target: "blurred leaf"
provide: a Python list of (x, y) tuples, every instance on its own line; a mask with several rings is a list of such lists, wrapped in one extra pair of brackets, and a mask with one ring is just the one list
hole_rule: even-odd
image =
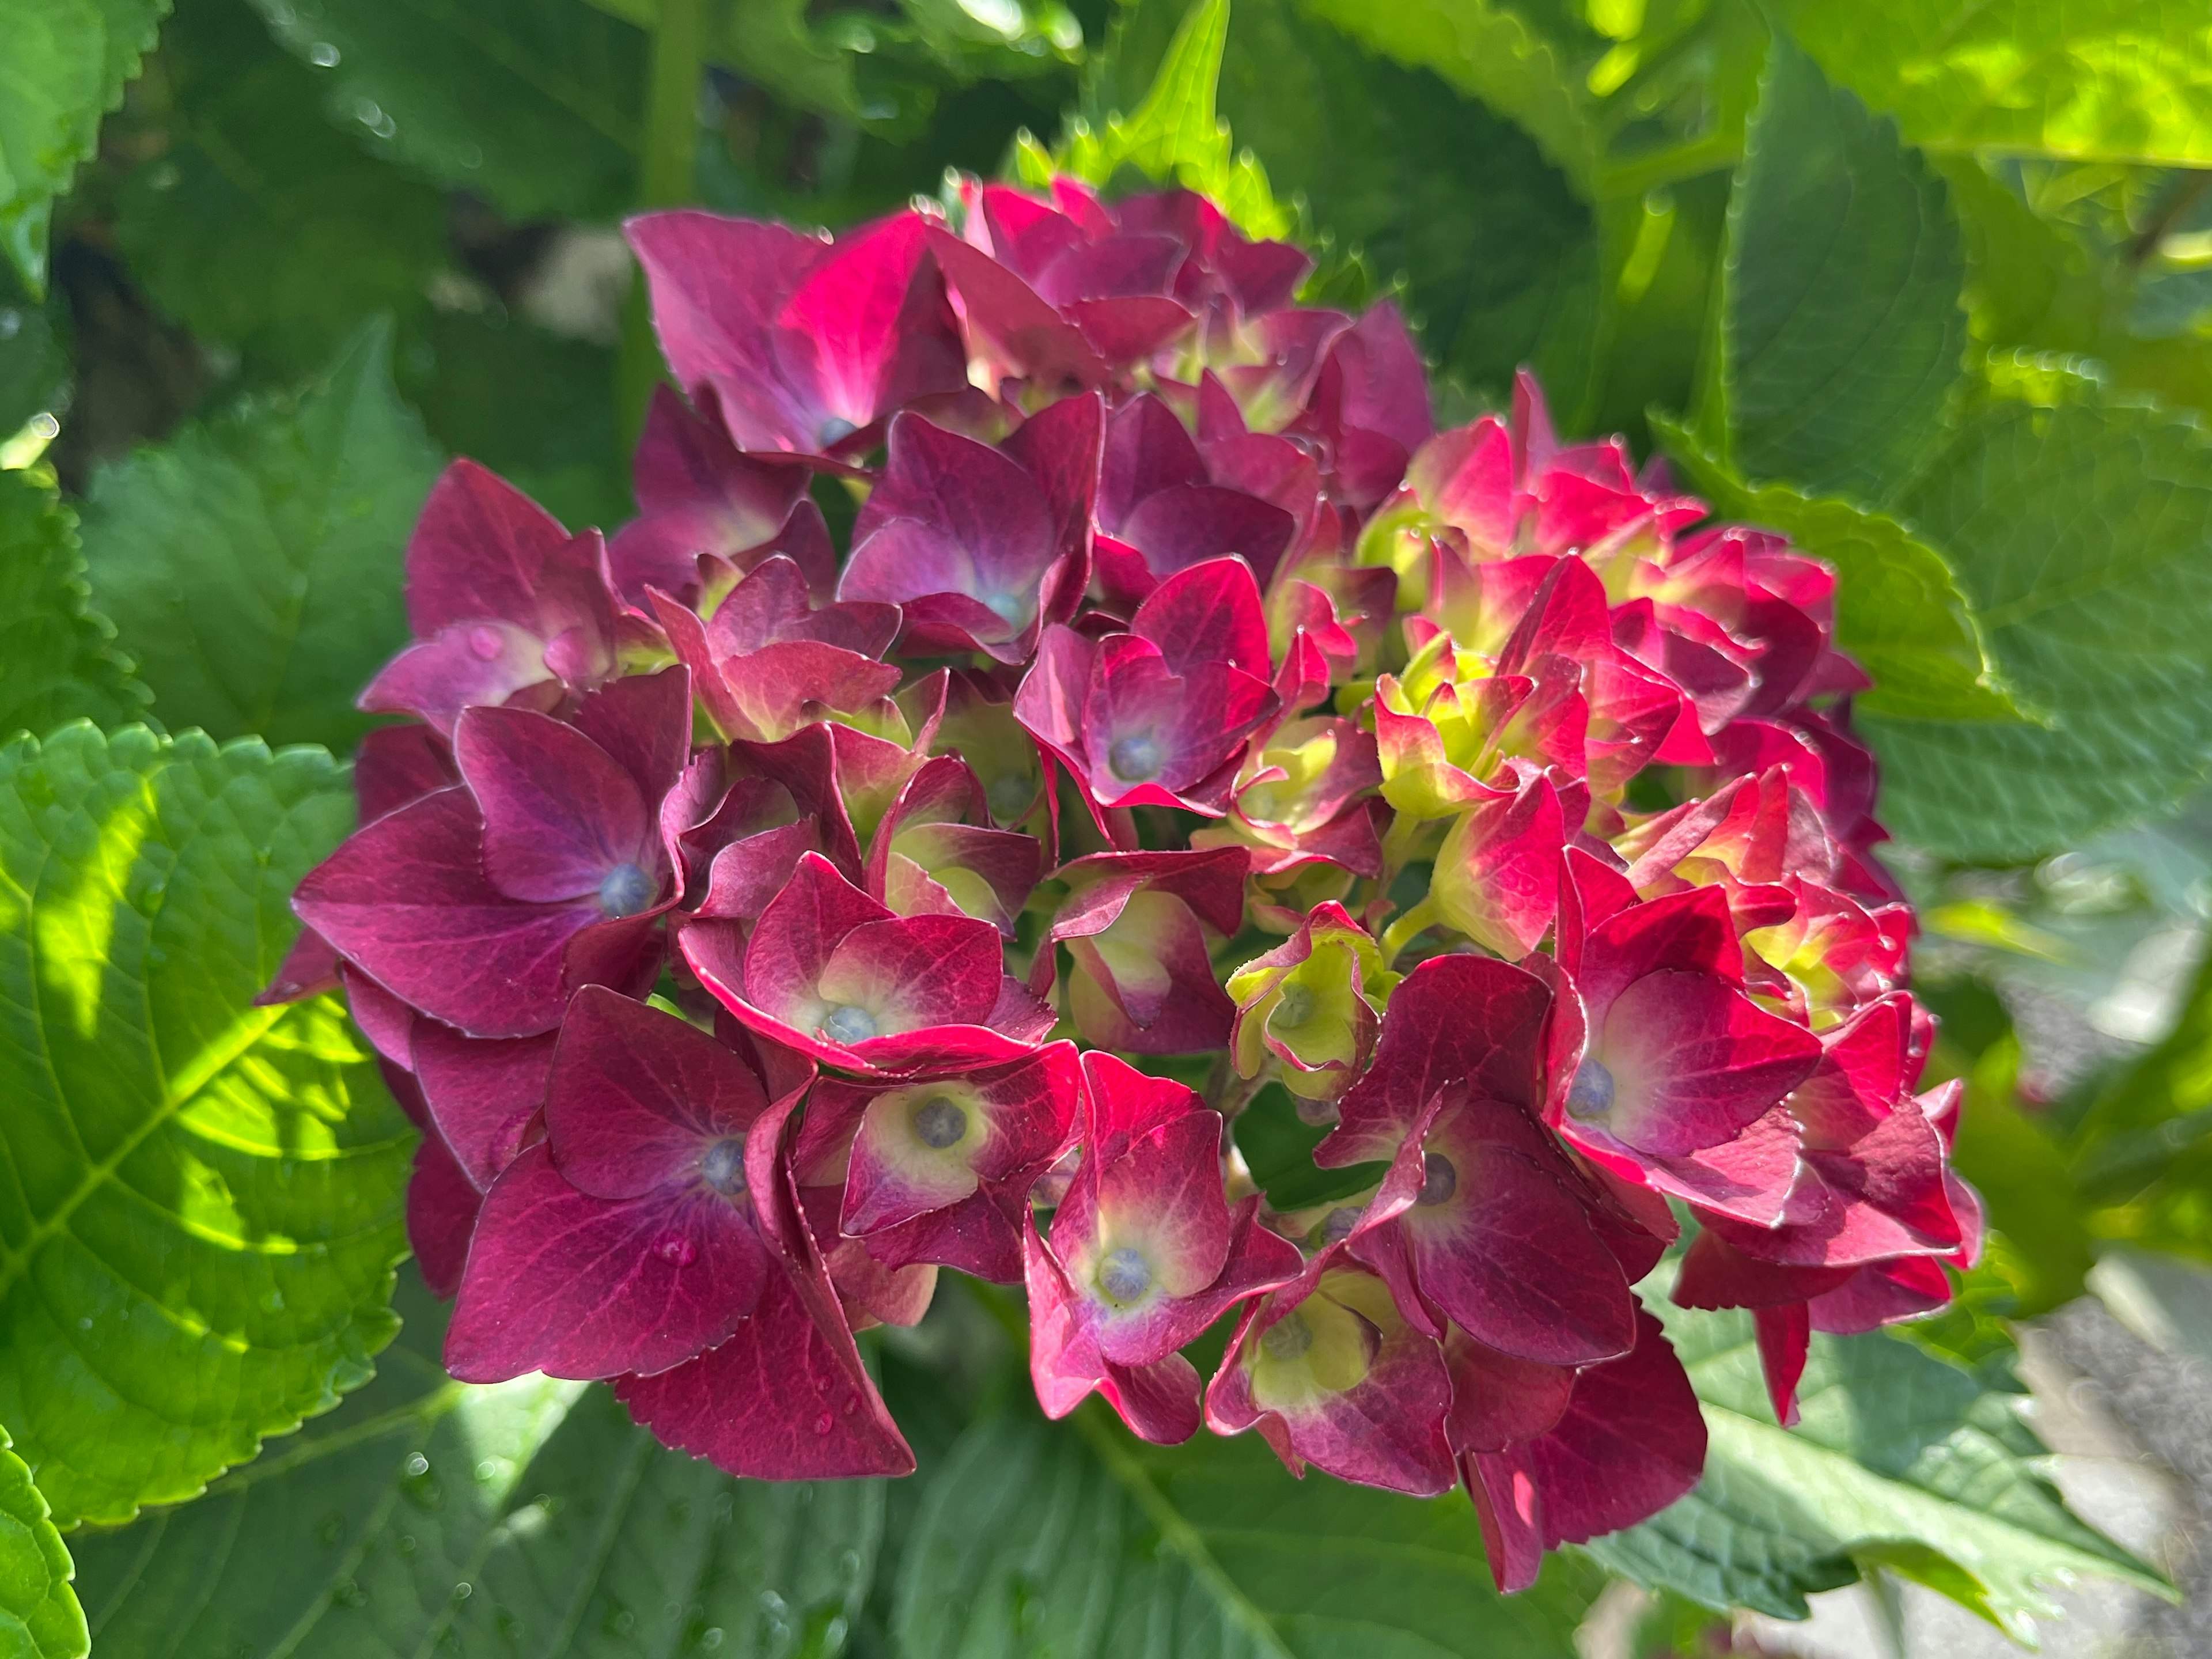
[(4, 1252), (0, 1252), (0, 1412), (61, 1525), (127, 1521), (141, 1504), (176, 1502), (369, 1376), (369, 1357), (391, 1337), (392, 1267), (404, 1252), (400, 1202), (414, 1137), (332, 997), (270, 1009), (252, 1006), (298, 932), (287, 902), (299, 878), (352, 826), (355, 808), (343, 769), (315, 749), (270, 752), (256, 739), (218, 748), (198, 733), (170, 741), (135, 727), (108, 738), (82, 723), (0, 748), (0, 1142), (11, 1173)]
[(252, 0), (280, 41), (332, 79), (327, 105), (331, 118), (444, 185), (478, 191), (512, 217), (611, 216), (629, 206), (637, 167), (647, 46), (639, 30), (578, 0)]
[(1778, 37), (1773, 44), (1729, 210), (1717, 374), (1706, 381), (1695, 422), (1702, 437), (1747, 478), (1784, 480), (1809, 494), (1878, 501), (1936, 438), (1966, 339), (1958, 232), (1941, 181), (1850, 94), (1830, 87), (1811, 60)]
[(2100, 1233), (2149, 1246), (2212, 1257), (2212, 952), (2200, 962), (2180, 1018), (2172, 1030), (2093, 1099), (2076, 1128), (2072, 1148), (2072, 1176), (2088, 1200), (2103, 1207), (2091, 1219)]
[(2057, 6), (2042, 0), (1867, 0), (1845, 7), (1826, 0), (1779, 0), (1776, 14), (1832, 76), (1877, 108), (1893, 112), (1913, 142), (1948, 149), (1989, 148), (2097, 159), (2212, 166), (2212, 32), (2194, 0), (2079, 0)]
[(453, 1383), (439, 1364), (444, 1314), (411, 1272), (403, 1277), (404, 1335), (380, 1358), (378, 1376), (338, 1408), (212, 1486), (201, 1501), (79, 1542), (82, 1589), (102, 1654), (162, 1653), (171, 1659), (261, 1659), (311, 1652), (318, 1659), (378, 1659), (414, 1652), (562, 1654), (591, 1659), (709, 1650), (738, 1658), (837, 1651), (869, 1576), (882, 1521), (882, 1482), (743, 1482), (655, 1443), (603, 1389), (533, 1376), (489, 1388)]
[(402, 598), (402, 557), (408, 534), (436, 471), (438, 458), (391, 382), (389, 324), (377, 321), (356, 333), (322, 383), (298, 398), (259, 398), (102, 471), (95, 479), (85, 529), (90, 582), (155, 693), (156, 713), (173, 730), (198, 726), (220, 738), (255, 732), (276, 744), (311, 740), (346, 750), (370, 723), (352, 704), (362, 684), (407, 637)]
[(1322, 1170), (1313, 1163), (1312, 1152), (1334, 1127), (1332, 1124), (1307, 1124), (1299, 1118), (1291, 1095), (1278, 1082), (1261, 1088), (1233, 1121), (1235, 1144), (1255, 1183), (1266, 1194), (1269, 1205), (1279, 1212), (1296, 1212), (1355, 1194), (1381, 1181), (1388, 1164), (1371, 1163)]
[(0, 0), (0, 39), (7, 54), (0, 61), (0, 249), (35, 296), (44, 292), (52, 201), (69, 189), (77, 165), (93, 156), (102, 115), (118, 103), (125, 84), (135, 76), (169, 7), (168, 0)]
[(1718, 514), (1784, 533), (1802, 550), (1829, 562), (1838, 572), (1837, 642), (1874, 677), (1875, 688), (1857, 699), (1860, 711), (1904, 719), (2018, 720), (2021, 713), (1997, 677), (1974, 616), (1942, 556), (1891, 519), (1835, 499), (1816, 499), (1784, 484), (1749, 486), (1698, 445), (1688, 430), (1655, 415), (1652, 426)]
[(60, 413), (66, 406), (70, 388), (71, 368), (65, 337), (69, 319), (65, 299), (56, 292), (43, 305), (26, 296), (12, 268), (0, 264), (0, 442), (4, 442), (39, 413)]
[(2020, 1056), (2017, 1042), (2007, 1037), (1996, 1042), (1978, 1058), (1968, 1077), (1954, 1151), (1954, 1165), (1981, 1194), (1990, 1226), (2005, 1235), (2015, 1267), (2016, 1316), (2027, 1317), (2051, 1310), (2080, 1295), (2093, 1258), (2079, 1197), (2064, 1155), (2051, 1135), (2021, 1109), (2015, 1087)]
[(1879, 1566), (1941, 1591), (2020, 1639), (2032, 1638), (2034, 1618), (2058, 1611), (2044, 1592), (2091, 1574), (2172, 1595), (2161, 1575), (2075, 1519), (2039, 1468), (2045, 1449), (2020, 1415), (2021, 1399), (1889, 1335), (1815, 1336), (1798, 1395), (1802, 1419), (1794, 1431), (1778, 1426), (1768, 1402), (1748, 1314), (1696, 1312), (1655, 1304), (1703, 1400), (1710, 1441), (1705, 1474), (1694, 1492), (1653, 1519), (1585, 1547), (1599, 1562), (1647, 1587), (1667, 1589), (1716, 1609), (1737, 1605), (1790, 1620), (1808, 1617), (1806, 1595), (1851, 1583), (1863, 1568)]
[(15, 1659), (84, 1659), (89, 1650), (85, 1617), (70, 1583), (75, 1572), (69, 1552), (51, 1519), (49, 1509), (4, 1431), (0, 1431), (0, 1645)]
[(1944, 556), (1975, 611), (1999, 670), (2024, 704), (2051, 712), (2052, 726), (1868, 717), (1863, 726), (1885, 764), (1884, 817), (1905, 839), (1954, 859), (2027, 860), (2123, 819), (2169, 808), (2212, 770), (2212, 637), (2198, 623), (2212, 605), (2212, 440), (2200, 425), (2154, 410), (2077, 402), (2051, 410), (1998, 402), (1967, 420), (1892, 504), (1898, 520)]
[(1529, 1593), (1506, 1599), (1493, 1590), (1473, 1508), (1457, 1493), (1424, 1503), (1315, 1474), (1296, 1481), (1255, 1434), (1161, 1449), (1137, 1443), (1092, 1404), (1069, 1425), (1051, 1428), (1022, 1408), (984, 1419), (965, 1434), (927, 1480), (914, 1543), (901, 1565), (893, 1630), (901, 1659), (982, 1659), (1050, 1653), (1057, 1659), (1112, 1659), (1138, 1652), (1171, 1653), (1183, 1659), (1266, 1655), (1270, 1659), (1573, 1659), (1575, 1629), (1602, 1582), (1583, 1562), (1555, 1559)]
[(199, 337), (238, 349), (250, 380), (291, 383), (321, 368), (367, 315), (424, 309), (426, 283), (444, 258), (447, 209), (437, 190), (368, 153), (366, 133), (338, 131), (323, 117), (314, 73), (276, 48), (244, 0), (195, 0), (170, 26), (162, 46), (175, 142), (130, 172), (117, 194), (115, 234), (137, 278), (159, 306)]
[(59, 502), (51, 473), (42, 469), (0, 471), (0, 738), (25, 730), (41, 732), (80, 716), (112, 727), (140, 717), (149, 697), (146, 689), (132, 677), (131, 662), (113, 647), (114, 628), (90, 608), (75, 514)]
[(556, 336), (523, 319), (500, 313), (434, 313), (422, 319), (401, 347), (397, 365), (401, 389), (419, 410), (434, 443), (447, 453), (471, 457), (498, 471), (568, 525), (612, 527), (633, 514), (628, 477), (621, 468), (614, 403), (614, 354), (605, 347)]

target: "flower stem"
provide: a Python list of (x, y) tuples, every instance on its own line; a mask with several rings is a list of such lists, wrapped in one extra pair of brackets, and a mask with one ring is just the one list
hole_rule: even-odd
[[(659, 0), (659, 21), (652, 41), (641, 185), (641, 204), (649, 208), (681, 204), (692, 198), (699, 130), (698, 98), (707, 47), (708, 0)], [(641, 276), (635, 280), (626, 309), (617, 369), (623, 464), (641, 428), (652, 391), (664, 373)]]
[(1438, 919), (1437, 908), (1432, 898), (1425, 898), (1410, 908), (1386, 930), (1380, 942), (1381, 950), (1386, 964), (1393, 963), (1408, 944)]

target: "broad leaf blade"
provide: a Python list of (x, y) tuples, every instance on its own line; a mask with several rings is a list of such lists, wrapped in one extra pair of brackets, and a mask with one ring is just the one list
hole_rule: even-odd
[(1866, 0), (1844, 7), (1826, 0), (1783, 0), (1778, 14), (1832, 75), (1878, 108), (1893, 111), (1914, 143), (1950, 149), (1991, 149), (2185, 167), (2212, 166), (2212, 33), (2191, 0)]
[(1426, 1503), (1339, 1482), (1317, 1473), (1295, 1481), (1255, 1435), (1166, 1448), (1142, 1447), (1092, 1407), (1060, 1428), (1013, 1413), (985, 1419), (971, 1428), (931, 1475), (898, 1587), (893, 1628), (902, 1659), (978, 1659), (1049, 1651), (1058, 1659), (1111, 1659), (1141, 1653), (1193, 1659), (1261, 1655), (1271, 1659), (1565, 1659), (1575, 1652), (1572, 1632), (1598, 1586), (1585, 1565), (1555, 1560), (1532, 1593), (1506, 1599), (1493, 1590), (1472, 1508), (1457, 1494)]
[(90, 609), (75, 515), (60, 502), (49, 474), (27, 471), (0, 471), (0, 738), (27, 730), (40, 731), (81, 716), (113, 726), (138, 717), (148, 701), (148, 692), (131, 676), (130, 662), (113, 647), (113, 626)]
[(331, 118), (390, 146), (393, 153), (443, 185), (481, 191), (513, 217), (611, 216), (629, 205), (639, 154), (647, 44), (636, 27), (574, 0), (253, 0), (280, 40), (306, 60), (329, 64)]
[(370, 1356), (391, 1336), (391, 1269), (404, 1250), (400, 1202), (413, 1136), (334, 1000), (264, 1010), (250, 1006), (297, 933), (287, 901), (300, 876), (350, 827), (355, 807), (342, 770), (319, 751), (160, 738), (135, 727), (110, 738), (82, 724), (0, 748), (0, 1152), (9, 1170), (0, 1202), (0, 1413), (62, 1525), (127, 1520), (141, 1504), (177, 1501), (368, 1378)]
[(2212, 638), (2200, 623), (2212, 605), (2212, 438), (2197, 424), (2150, 409), (2075, 402), (2052, 410), (1998, 403), (1969, 422), (1934, 458), (1896, 504), (1897, 516), (1945, 556), (1980, 619), (1993, 656), (2023, 702), (2051, 712), (2052, 727), (1869, 718), (1866, 727), (1885, 764), (1884, 818), (1905, 838), (1956, 859), (2031, 860), (2124, 818), (2168, 809), (2212, 770)]
[(443, 1314), (410, 1273), (399, 1297), (408, 1330), (380, 1362), (380, 1376), (340, 1408), (213, 1486), (199, 1502), (80, 1542), (82, 1591), (101, 1653), (162, 1653), (173, 1659), (265, 1659), (310, 1652), (319, 1659), (387, 1659), (395, 1653), (561, 1654), (580, 1659), (699, 1652), (739, 1656), (837, 1652), (859, 1607), (882, 1528), (881, 1482), (776, 1483), (739, 1481), (654, 1443), (602, 1389), (532, 1376), (488, 1389), (450, 1382), (438, 1364)]
[(2022, 1396), (1989, 1389), (1967, 1373), (1893, 1337), (1816, 1338), (1799, 1395), (1802, 1420), (1794, 1431), (1779, 1428), (1768, 1407), (1748, 1315), (1694, 1313), (1667, 1306), (1660, 1310), (1704, 1401), (1710, 1440), (1705, 1476), (1694, 1492), (1656, 1518), (1587, 1547), (1606, 1565), (1648, 1586), (1663, 1585), (1712, 1607), (1742, 1606), (1792, 1620), (1807, 1617), (1806, 1595), (1852, 1582), (1860, 1561), (1878, 1562), (1959, 1599), (2017, 1638), (2032, 1635), (2034, 1617), (2056, 1612), (2045, 1590), (2089, 1573), (2171, 1595), (2162, 1577), (2075, 1518), (2035, 1464), (2045, 1450), (2018, 1413)]
[(1687, 430), (1655, 414), (1651, 424), (1699, 491), (1727, 518), (1784, 533), (1799, 550), (1830, 562), (1838, 574), (1836, 640), (1872, 676), (1876, 684), (1856, 702), (1861, 712), (1905, 719), (2019, 720), (2022, 716), (1986, 649), (1978, 623), (1942, 556), (1889, 517), (1838, 500), (1811, 497), (1785, 485), (1748, 486), (1698, 444)]
[(435, 474), (437, 457), (391, 383), (389, 325), (372, 324), (357, 333), (320, 386), (299, 400), (259, 400), (104, 471), (95, 479), (84, 534), (91, 582), (155, 693), (156, 714), (173, 730), (198, 726), (221, 739), (254, 732), (276, 744), (310, 740), (347, 750), (369, 723), (352, 705), (362, 686), (406, 638), (400, 575), (405, 539)]
[(275, 45), (246, 0), (197, 0), (172, 21), (163, 37), (161, 63), (168, 103), (167, 143), (125, 175), (116, 195), (115, 234), (137, 280), (167, 315), (186, 324), (198, 337), (235, 348), (248, 380), (290, 385), (323, 370), (366, 317), (386, 310), (403, 317), (427, 310), (431, 274), (446, 260), (447, 205), (434, 185), (368, 153), (367, 132), (340, 131), (323, 115), (321, 71), (298, 62)]
[[(1810, 59), (1777, 36), (1734, 187), (1724, 256), (1720, 379), (1707, 392), (1724, 400), (1727, 457), (1747, 478), (1786, 480), (1809, 493), (1879, 500), (1936, 437), (1946, 399), (1959, 380), (1968, 328), (1959, 302), (1964, 277), (1958, 232), (1942, 182), (1850, 94), (1830, 87)], [(1708, 406), (1697, 423), (1710, 437), (1722, 428)]]
[(44, 289), (52, 203), (68, 189), (77, 165), (94, 154), (100, 118), (119, 100), (125, 84), (135, 76), (169, 7), (167, 0), (0, 0), (0, 40), (7, 48), (0, 61), (0, 247), (34, 295)]
[(85, 1618), (70, 1582), (75, 1571), (69, 1551), (53, 1525), (47, 1505), (4, 1431), (0, 1431), (0, 1650), (22, 1659), (82, 1659), (89, 1650)]

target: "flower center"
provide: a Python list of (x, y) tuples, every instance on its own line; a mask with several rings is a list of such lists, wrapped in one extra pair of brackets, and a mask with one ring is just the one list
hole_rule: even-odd
[(653, 896), (655, 884), (643, 869), (633, 862), (613, 866), (604, 877), (599, 889), (598, 902), (604, 915), (610, 919), (633, 916), (648, 908)]
[(817, 1027), (819, 1034), (841, 1044), (850, 1044), (871, 1038), (877, 1035), (877, 1024), (873, 1015), (866, 1009), (853, 1005), (838, 1005), (829, 1011)]
[(854, 422), (839, 416), (831, 416), (822, 421), (817, 429), (817, 442), (820, 447), (826, 448), (843, 440), (858, 429)]
[(1571, 1115), (1583, 1120), (1604, 1120), (1609, 1114), (1616, 1098), (1616, 1081), (1607, 1066), (1594, 1059), (1586, 1059), (1578, 1068), (1571, 1083), (1565, 1108)]
[(1150, 1264), (1137, 1249), (1125, 1245), (1109, 1253), (1100, 1262), (1095, 1278), (1099, 1289), (1113, 1302), (1125, 1305), (1140, 1299), (1152, 1285), (1153, 1275)]
[(1322, 1240), (1325, 1245), (1337, 1243), (1351, 1237), (1363, 1218), (1365, 1206), (1340, 1206), (1332, 1209), (1325, 1218), (1322, 1229)]
[(927, 1147), (939, 1151), (954, 1146), (966, 1135), (969, 1124), (968, 1112), (960, 1104), (944, 1096), (936, 1096), (922, 1102), (915, 1110), (911, 1118), (915, 1136)]
[(1161, 769), (1162, 757), (1159, 744), (1152, 735), (1148, 732), (1119, 738), (1111, 744), (1109, 753), (1109, 764), (1118, 778), (1133, 782), (1146, 781), (1157, 777)]
[(1424, 1183), (1416, 1201), (1419, 1206), (1434, 1206), (1447, 1203), (1455, 1194), (1457, 1181), (1456, 1169), (1449, 1158), (1441, 1154), (1430, 1152), (1424, 1157)]
[(1002, 822), (1010, 823), (1019, 817), (1030, 804), (1035, 793), (1033, 780), (1021, 774), (1009, 773), (1000, 775), (988, 787), (988, 803), (993, 815)]
[(1278, 1030), (1296, 1030), (1304, 1026), (1311, 1018), (1316, 1010), (1316, 1000), (1311, 989), (1301, 981), (1289, 980), (1282, 986), (1277, 1006), (1269, 1022)]
[(726, 1138), (712, 1142), (702, 1155), (699, 1166), (701, 1178), (711, 1188), (726, 1198), (736, 1199), (746, 1191), (743, 1139), (737, 1138)]
[(1018, 625), (1026, 620), (1028, 607), (1024, 596), (1006, 592), (990, 592), (981, 596), (981, 602), (1003, 621), (1012, 625)]
[(1294, 1310), (1269, 1328), (1261, 1337), (1261, 1348), (1269, 1358), (1280, 1361), (1294, 1360), (1304, 1356), (1313, 1346), (1314, 1333), (1300, 1312)]

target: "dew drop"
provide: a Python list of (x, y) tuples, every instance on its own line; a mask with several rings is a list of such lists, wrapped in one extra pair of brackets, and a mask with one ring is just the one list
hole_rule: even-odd
[(428, 1473), (429, 1464), (426, 1456), (419, 1452), (409, 1455), (404, 1465), (405, 1474), (410, 1477), (420, 1477)]
[(338, 48), (331, 42), (318, 41), (309, 47), (307, 54), (310, 62), (317, 67), (327, 69), (335, 67), (341, 62), (341, 54)]
[(813, 1431), (818, 1437), (825, 1437), (830, 1433), (835, 1425), (835, 1419), (831, 1413), (825, 1412), (817, 1415), (813, 1425)]

